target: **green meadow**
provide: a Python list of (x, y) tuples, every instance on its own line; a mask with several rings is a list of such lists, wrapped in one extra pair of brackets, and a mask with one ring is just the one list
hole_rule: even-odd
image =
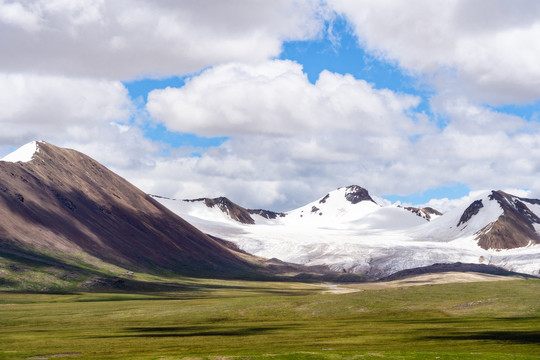
[(327, 293), (327, 287), (319, 284), (194, 280), (182, 291), (152, 293), (92, 293), (40, 294), (0, 292), (0, 359), (220, 359), (505, 359), (540, 359), (540, 280), (520, 280), (446, 284), (389, 288), (367, 288), (362, 291), (339, 294)]

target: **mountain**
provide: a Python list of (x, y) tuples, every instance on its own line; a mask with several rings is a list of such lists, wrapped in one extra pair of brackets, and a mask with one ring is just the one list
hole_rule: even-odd
[(497, 250), (521, 248), (540, 243), (540, 236), (537, 231), (540, 231), (540, 200), (520, 198), (499, 190), (489, 193), (471, 203), (464, 209), (459, 209), (443, 217), (440, 222), (436, 222), (432, 229), (428, 229), (427, 234), (432, 234), (436, 232), (441, 239), (472, 236), (479, 246), (484, 249), (493, 249)]
[(88, 269), (110, 268), (157, 273), (172, 273), (195, 276), (207, 276), (223, 278), (261, 276), (261, 266), (245, 254), (233, 250), (202, 232), (175, 214), (148, 195), (89, 157), (77, 151), (60, 148), (45, 142), (34, 142), (24, 146), (0, 161), (0, 255), (27, 259)]
[(489, 195), (489, 201), (496, 201), (503, 211), (496, 221), (488, 225), (481, 230), (477, 237), (479, 246), (485, 249), (507, 249), (518, 248), (540, 243), (540, 236), (538, 232), (540, 229), (540, 200), (515, 197), (500, 190), (494, 191)]
[[(204, 198), (189, 200), (178, 200), (152, 195), (163, 204), (178, 214), (190, 219), (190, 222), (198, 223), (202, 220), (213, 222), (225, 223), (233, 226), (239, 224), (259, 225), (266, 224), (282, 224), (290, 226), (336, 226), (347, 227), (361, 220), (365, 225), (372, 222), (374, 226), (386, 226), (390, 228), (405, 227), (426, 223), (426, 217), (420, 218), (399, 207), (383, 207), (379, 205), (372, 199), (367, 190), (357, 185), (345, 186), (330, 192), (319, 199), (294, 210), (283, 212), (276, 212), (259, 209), (246, 209), (224, 197), (214, 198)], [(390, 220), (388, 224), (377, 224), (386, 219)]]
[(319, 199), (271, 219), (251, 215), (253, 223), (246, 224), (240, 223), (224, 212), (209, 211), (196, 203), (188, 207), (182, 202), (172, 200), (160, 201), (204, 231), (235, 243), (241, 249), (249, 253), (266, 258), (276, 258), (284, 261), (312, 266), (325, 265), (338, 272), (359, 273), (379, 278), (407, 269), (429, 267), (437, 263), (446, 264), (460, 263), (496, 266), (511, 271), (535, 275), (540, 274), (540, 248), (536, 231), (540, 223), (540, 200), (518, 198), (498, 190), (487, 193), (467, 205), (444, 214), (430, 208), (404, 208), (397, 206), (382, 206), (376, 203), (365, 188), (355, 185), (335, 189)]

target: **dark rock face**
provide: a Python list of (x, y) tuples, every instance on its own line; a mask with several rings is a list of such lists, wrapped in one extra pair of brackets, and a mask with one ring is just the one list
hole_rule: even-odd
[(462, 224), (464, 224), (467, 222), (475, 215), (480, 211), (480, 209), (484, 207), (482, 200), (476, 200), (465, 210), (460, 219), (457, 225), (458, 227)]
[(87, 156), (74, 150), (62, 149), (46, 143), (39, 143), (39, 149), (32, 161), (24, 163), (0, 162), (0, 248), (21, 248), (39, 252), (45, 250), (60, 254), (85, 254), (102, 261), (135, 270), (168, 271), (190, 275), (228, 277), (256, 269), (253, 265), (240, 258), (232, 251), (210, 238), (125, 180)]
[(375, 202), (370, 196), (367, 190), (357, 185), (352, 185), (347, 187), (346, 186), (345, 198), (350, 202), (353, 204), (356, 204), (362, 201), (371, 201), (375, 203)]
[(330, 196), (330, 194), (325, 195), (320, 201), (319, 199), (319, 204), (323, 204), (327, 202), (326, 201)]

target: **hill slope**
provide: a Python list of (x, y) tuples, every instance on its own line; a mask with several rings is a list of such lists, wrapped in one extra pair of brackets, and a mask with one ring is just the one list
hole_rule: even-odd
[(75, 258), (92, 267), (101, 262), (136, 271), (171, 272), (187, 275), (221, 277), (242, 277), (257, 276), (258, 266), (252, 263), (246, 255), (235, 252), (200, 231), (125, 180), (87, 156), (74, 150), (63, 149), (44, 142), (38, 142), (26, 145), (0, 162), (0, 248), (0, 252), (23, 254), (40, 258), (48, 257), (73, 262)]

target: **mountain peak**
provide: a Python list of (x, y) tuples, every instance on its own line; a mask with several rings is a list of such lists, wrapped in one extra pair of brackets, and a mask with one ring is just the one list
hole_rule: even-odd
[(2, 158), (0, 161), (11, 162), (28, 162), (32, 160), (35, 154), (39, 152), (40, 148), (40, 144), (45, 143), (42, 141), (32, 141), (20, 147), (14, 151)]
[[(528, 246), (528, 245), (540, 242), (540, 236), (537, 230), (540, 229), (540, 217), (535, 214), (534, 209), (529, 207), (540, 205), (540, 200), (522, 198), (509, 194), (501, 190), (494, 190), (486, 197), (474, 201), (464, 211), (457, 225), (458, 227), (463, 226), (463, 230), (473, 222), (478, 223), (477, 217), (492, 219), (488, 222), (479, 230), (475, 233), (478, 245), (484, 249), (509, 249)], [(492, 213), (490, 216), (486, 217), (488, 213)]]
[(345, 188), (345, 198), (350, 202), (353, 204), (356, 204), (362, 201), (371, 201), (375, 203), (375, 202), (370, 196), (367, 190), (357, 185), (350, 185)]

